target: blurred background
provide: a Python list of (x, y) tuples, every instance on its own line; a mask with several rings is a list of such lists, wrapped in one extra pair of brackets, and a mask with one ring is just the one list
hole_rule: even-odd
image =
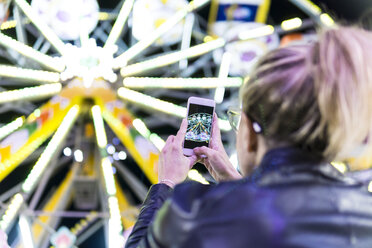
[[(368, 0), (325, 0), (321, 1), (295, 0), (196, 0), (191, 2), (186, 0), (99, 0), (0, 0), (0, 229), (8, 235), (8, 239), (0, 237), (12, 247), (122, 247), (138, 215), (139, 207), (151, 185), (157, 182), (156, 161), (168, 135), (175, 134), (186, 113), (187, 99), (192, 95), (216, 100), (223, 142), (233, 164), (238, 168), (235, 146), (235, 135), (229, 124), (226, 112), (230, 107), (239, 107), (239, 88), (249, 76), (256, 61), (268, 50), (294, 43), (311, 42), (317, 39), (316, 29), (335, 27), (336, 23), (357, 25), (367, 29), (372, 29), (372, 2)], [(368, 183), (372, 177), (369, 169), (372, 165), (371, 158), (351, 159), (344, 161), (336, 161), (332, 164), (344, 173), (349, 173)], [(198, 163), (190, 172), (188, 178), (206, 184), (215, 183), (204, 167)]]

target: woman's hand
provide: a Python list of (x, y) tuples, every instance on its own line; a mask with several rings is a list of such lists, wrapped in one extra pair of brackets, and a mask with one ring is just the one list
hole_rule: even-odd
[(190, 157), (184, 156), (183, 151), (183, 143), (187, 127), (187, 120), (183, 119), (180, 129), (176, 136), (169, 136), (164, 147), (161, 152), (159, 157), (158, 170), (158, 175), (159, 181), (166, 184), (171, 187), (174, 187), (174, 185), (183, 182), (186, 178), (189, 171), (196, 162), (197, 159), (195, 155)]
[(198, 147), (193, 149), (194, 153), (198, 156), (200, 162), (204, 164), (214, 179), (219, 182), (220, 181), (238, 180), (242, 177), (232, 165), (222, 143), (220, 131), (218, 124), (218, 118), (216, 114), (214, 114), (213, 123), (212, 137), (211, 138), (210, 147)]

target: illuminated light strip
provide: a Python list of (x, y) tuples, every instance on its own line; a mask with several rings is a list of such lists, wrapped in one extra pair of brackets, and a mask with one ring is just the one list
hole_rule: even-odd
[(220, 38), (215, 40), (200, 44), (181, 51), (174, 52), (151, 59), (138, 63), (121, 68), (121, 75), (124, 77), (151, 70), (157, 68), (172, 64), (184, 59), (189, 58), (196, 57), (214, 50), (218, 48), (223, 47), (226, 43), (224, 39)]
[(118, 15), (114, 13), (104, 12), (99, 12), (98, 16), (98, 20), (102, 21), (111, 20), (115, 19), (117, 16)]
[(126, 77), (123, 81), (123, 86), (130, 88), (136, 88), (140, 89), (147, 88), (161, 88), (178, 89), (191, 88), (189, 89), (198, 88), (204, 88), (208, 89), (222, 87), (240, 87), (243, 83), (243, 79), (238, 77), (224, 78), (163, 78), (159, 78), (137, 77)]
[(3, 30), (9, 29), (11, 28), (15, 28), (17, 23), (17, 21), (15, 20), (11, 20), (9, 21), (4, 22), (0, 25), (0, 29)]
[(34, 248), (34, 244), (30, 226), (29, 222), (24, 215), (21, 215), (19, 218), (19, 225), (22, 239), (23, 245), (23, 247)]
[(123, 5), (121, 9), (113, 27), (105, 43), (104, 48), (109, 47), (115, 45), (115, 44), (119, 37), (127, 20), (133, 6), (134, 0), (125, 0)]
[(188, 177), (192, 180), (199, 182), (206, 185), (211, 184), (195, 169), (191, 169), (188, 173)]
[(134, 128), (143, 136), (151, 141), (160, 152), (163, 148), (165, 144), (165, 142), (161, 137), (154, 133), (151, 133), (149, 129), (147, 128), (145, 124), (142, 120), (137, 118), (138, 119), (134, 119), (132, 123)]
[(147, 138), (151, 135), (151, 134), (150, 130), (146, 127), (145, 123), (140, 119), (136, 118), (138, 119), (134, 119), (132, 123), (134, 128), (143, 136)]
[(368, 191), (372, 193), (372, 181), (371, 181), (368, 186)]
[[(219, 69), (219, 73), (218, 77), (225, 80), (228, 76), (231, 63), (232, 57), (231, 53), (227, 52), (225, 52), (222, 57), (222, 59), (221, 64)], [(215, 90), (215, 94), (214, 99), (217, 104), (219, 104), (223, 102), (225, 91), (225, 87), (219, 87)]]
[(22, 126), (25, 120), (25, 118), (24, 117), (20, 117), (16, 119), (8, 124), (1, 127), (0, 130), (0, 140), (7, 136), (13, 132), (15, 131)]
[(301, 27), (303, 22), (302, 21), (300, 18), (297, 17), (295, 18), (283, 21), (281, 24), (281, 28), (286, 31), (287, 31), (299, 28)]
[(325, 25), (323, 26), (329, 27), (334, 26), (335, 22), (327, 13), (322, 13), (322, 9), (312, 2), (313, 1), (307, 0), (290, 0), (292, 3), (309, 15), (316, 18), (320, 18), (317, 21), (319, 22), (320, 19), (320, 24)]
[(128, 61), (129, 61), (139, 54), (153, 43), (160, 37), (168, 31), (184, 18), (190, 12), (196, 9), (201, 7), (211, 0), (200, 0), (198, 1), (193, 1), (189, 3), (188, 7), (180, 10), (176, 12), (173, 16), (168, 19), (158, 28), (152, 33), (148, 36), (138, 42), (114, 60), (115, 61), (116, 69), (127, 65)]
[[(0, 30), (5, 30), (13, 28), (15, 28), (17, 24), (17, 21), (15, 20), (4, 21), (0, 26)], [(117, 15), (111, 13), (103, 12), (99, 12), (98, 19), (102, 21), (108, 20), (115, 19)], [(26, 17), (23, 21), (24, 24), (29, 24), (30, 22), (31, 21), (27, 18)]]
[(290, 2), (291, 2), (308, 14), (311, 15), (315, 16), (319, 16), (322, 12), (321, 8), (319, 7), (311, 1), (309, 0), (290, 0)]
[(347, 167), (345, 163), (339, 162), (331, 162), (332, 167), (333, 166), (342, 173), (348, 172), (347, 171)]
[(13, 101), (24, 100), (28, 100), (39, 99), (51, 96), (58, 94), (61, 90), (62, 88), (62, 84), (60, 83), (54, 83), (52, 84), (47, 84), (39, 86), (10, 91), (0, 92), (0, 103), (13, 102)]
[(118, 89), (118, 94), (122, 99), (130, 101), (138, 104), (144, 107), (147, 107), (153, 109), (172, 115), (182, 118), (185, 118), (186, 114), (186, 108), (184, 107), (179, 106), (172, 103), (157, 99), (153, 97), (143, 94), (139, 92), (135, 91), (122, 87)]
[(161, 137), (154, 133), (152, 133), (149, 137), (149, 139), (155, 146), (159, 151), (161, 151), (165, 145), (165, 142)]
[(325, 13), (324, 13), (320, 15), (320, 19), (322, 23), (326, 26), (331, 27), (335, 25), (335, 21), (333, 20), (329, 14)]
[(41, 175), (44, 171), (48, 164), (55, 154), (55, 153), (67, 135), (78, 115), (80, 109), (78, 105), (74, 105), (68, 112), (60, 125), (45, 149), (33, 167), (22, 186), (22, 190), (26, 193), (30, 193), (32, 191)]
[(77, 223), (70, 229), (71, 233), (75, 235), (78, 235), (85, 230), (88, 226), (90, 224), (98, 218), (97, 212), (93, 211), (92, 211), (85, 218), (81, 220)]
[(112, 165), (108, 157), (106, 157), (102, 159), (101, 164), (104, 178), (106, 187), (106, 190), (109, 196), (112, 196), (116, 194), (116, 190), (115, 181), (113, 174)]
[(23, 196), (19, 193), (16, 193), (12, 198), (9, 205), (8, 205), (7, 209), (2, 217), (0, 221), (0, 227), (4, 232), (8, 228), (10, 223), (13, 221), (21, 206), (24, 201), (24, 200)]
[(116, 196), (110, 196), (108, 199), (109, 210), (110, 214), (109, 223), (109, 247), (123, 247), (124, 245), (124, 241), (123, 237), (121, 233), (123, 230), (118, 200)]
[(25, 69), (13, 66), (1, 65), (0, 66), (0, 76), (3, 77), (7, 77), (21, 79), (36, 81), (55, 83), (59, 82), (60, 81), (60, 77), (59, 73), (57, 73), (46, 71), (29, 69)]
[(25, 14), (37, 28), (43, 35), (55, 48), (61, 55), (63, 55), (65, 50), (65, 44), (52, 30), (43, 20), (38, 17), (30, 5), (24, 0), (14, 0), (17, 5)]
[(114, 117), (110, 111), (104, 110), (103, 112), (103, 116), (105, 120), (110, 126), (114, 132), (122, 142), (132, 156), (132, 157), (142, 170), (150, 181), (152, 183), (158, 183), (158, 177), (155, 172), (153, 168), (153, 162), (151, 159), (151, 155), (149, 160), (145, 159), (138, 150), (134, 141), (127, 126), (123, 124), (120, 120)]
[(242, 40), (256, 39), (257, 38), (270, 35), (274, 33), (275, 32), (275, 28), (271, 25), (267, 25), (260, 27), (256, 28), (241, 32), (238, 36), (239, 39)]
[(2, 45), (8, 48), (12, 49), (25, 56), (51, 69), (56, 71), (61, 72), (64, 70), (65, 66), (62, 62), (57, 59), (59, 58), (54, 58), (44, 54), (38, 51), (33, 49), (33, 48), (22, 43), (8, 36), (1, 33), (0, 34), (0, 45)]
[[(176, 105), (172, 103), (161, 100), (155, 98), (136, 91), (131, 90), (123, 87), (118, 89), (118, 95), (123, 99), (135, 103), (140, 106), (152, 109), (168, 114), (182, 118), (185, 118), (187, 110), (187, 108)], [(226, 131), (230, 131), (231, 127), (228, 121), (219, 119), (219, 125), (221, 130)]]
[(105, 149), (107, 144), (107, 139), (103, 121), (100, 108), (98, 105), (96, 105), (91, 108), (93, 119), (96, 135), (96, 137), (97, 143), (100, 148)]

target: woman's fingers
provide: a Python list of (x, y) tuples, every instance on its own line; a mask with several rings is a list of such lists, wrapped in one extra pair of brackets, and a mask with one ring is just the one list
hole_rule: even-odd
[(190, 156), (192, 157), (188, 157), (188, 158), (190, 162), (190, 169), (193, 167), (198, 160), (197, 156), (195, 155)]
[(216, 151), (207, 147), (203, 147), (205, 146), (201, 147), (198, 147), (193, 149), (195, 155), (200, 156), (204, 155), (205, 156), (209, 158), (213, 156)]

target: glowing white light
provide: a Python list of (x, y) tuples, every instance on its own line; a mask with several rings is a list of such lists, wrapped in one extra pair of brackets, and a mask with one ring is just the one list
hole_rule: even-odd
[(110, 161), (108, 157), (102, 159), (101, 164), (106, 187), (106, 192), (107, 190), (108, 195), (112, 196), (116, 194), (116, 189), (115, 182), (113, 174), (111, 162)]
[[(118, 154), (118, 152), (115, 152), (112, 156), (113, 159), (117, 161), (120, 160)], [(113, 168), (114, 170), (114, 167)]]
[(274, 33), (275, 31), (274, 27), (270, 25), (265, 25), (267, 26), (264, 26), (241, 32), (239, 35), (239, 39), (242, 40), (256, 39), (257, 38), (270, 35)]
[(133, 125), (136, 130), (143, 136), (147, 138), (148, 137), (149, 137), (151, 133), (150, 130), (149, 130), (141, 119), (134, 119), (133, 121)]
[(71, 148), (67, 147), (65, 147), (63, 151), (63, 154), (68, 157), (72, 155), (72, 151)]
[(189, 171), (188, 176), (190, 179), (201, 183), (206, 185), (210, 183), (197, 171), (198, 170), (193, 169)]
[(27, 100), (40, 99), (58, 94), (61, 90), (62, 88), (62, 84), (60, 83), (52, 83), (54, 84), (49, 84), (33, 87), (25, 88), (23, 89), (0, 92), (0, 103), (12, 102), (14, 101), (23, 100)]
[(345, 163), (339, 162), (332, 162), (331, 165), (333, 166), (342, 173), (345, 173), (347, 171), (347, 167)]
[(239, 167), (238, 161), (238, 157), (236, 152), (234, 152), (230, 157), (230, 159), (229, 159), (232, 164), (237, 171)]
[(15, 2), (25, 14), (32, 22), (38, 29), (43, 35), (56, 49), (62, 56), (64, 52), (65, 45), (61, 39), (59, 39), (59, 38), (45, 22), (39, 18), (30, 5), (24, 0), (14, 0)]
[(324, 13), (320, 15), (320, 19), (322, 23), (326, 26), (331, 27), (335, 25), (335, 21), (333, 20), (329, 14), (325, 13)]
[(81, 47), (79, 47), (69, 44), (66, 45), (66, 50), (65, 54), (62, 58), (65, 63), (67, 67), (65, 71), (61, 73), (61, 79), (66, 80), (70, 79), (74, 77), (79, 77), (83, 79), (84, 84), (86, 88), (89, 88), (94, 80), (99, 78), (103, 78), (108, 81), (113, 83), (117, 80), (117, 76), (113, 70), (113, 65), (114, 61), (113, 56), (117, 50), (117, 46), (107, 46), (104, 48), (97, 46), (95, 39), (90, 39)]
[(109, 210), (110, 214), (109, 223), (109, 247), (112, 248), (116, 248), (123, 247), (124, 245), (124, 240), (122, 235), (121, 234), (123, 228), (121, 220), (121, 216), (119, 207), (118, 200), (115, 196), (110, 196), (108, 200)]
[(307, 13), (314, 16), (317, 16), (321, 14), (322, 10), (316, 5), (311, 1), (309, 0), (289, 0), (293, 3)]
[(183, 118), (186, 116), (186, 108), (161, 100), (155, 98), (141, 93), (139, 92), (127, 89), (128, 88), (121, 87), (118, 91), (118, 95), (122, 98), (129, 101), (134, 102), (144, 107), (145, 107), (157, 110), (161, 112), (162, 112), (173, 115)]
[(115, 59), (115, 68), (119, 68), (127, 65), (128, 62), (156, 41), (160, 37), (163, 35), (173, 27), (179, 22), (190, 12), (206, 4), (206, 3), (210, 1), (203, 0), (201, 1), (195, 1), (191, 2), (187, 8), (180, 9), (178, 12), (164, 22), (161, 26), (151, 33), (146, 37), (142, 39), (137, 43), (126, 51), (121, 55)]
[(61, 72), (64, 70), (65, 66), (62, 61), (61, 62), (59, 58), (54, 58), (37, 51), (30, 47), (18, 41), (17, 41), (10, 37), (1, 33), (0, 34), (0, 45), (2, 45), (8, 48), (12, 49), (25, 56), (33, 60), (38, 62), (46, 67), (56, 71)]
[(295, 18), (283, 21), (281, 25), (282, 29), (286, 31), (292, 30), (298, 28), (300, 28), (302, 25), (302, 20), (299, 18), (297, 17)]
[(114, 154), (116, 150), (114, 146), (110, 144), (109, 144), (106, 149), (109, 154)]
[(160, 78), (138, 77), (126, 77), (123, 81), (123, 86), (130, 88), (140, 88), (138, 89), (147, 88), (170, 88), (174, 89), (189, 88), (205, 88), (210, 89), (208, 88), (229, 87), (240, 87), (243, 82), (242, 78), (238, 77), (224, 78)]
[(37, 70), (19, 68), (17, 67), (4, 65), (0, 65), (0, 76), (21, 79), (36, 81), (55, 83), (60, 81), (59, 73)]
[(118, 158), (121, 160), (125, 160), (127, 157), (127, 156), (126, 152), (122, 151), (121, 150), (118, 154)]
[[(153, 97), (122, 87), (118, 91), (118, 96), (125, 100), (135, 103), (143, 107), (152, 109), (182, 118), (185, 118), (187, 110), (187, 108), (176, 105), (172, 103), (157, 99)], [(229, 121), (225, 120), (219, 119), (219, 126), (221, 130), (226, 131), (230, 131), (231, 127)]]
[(372, 181), (371, 181), (368, 186), (368, 191), (371, 192), (372, 192)]
[(8, 205), (7, 209), (2, 217), (0, 221), (0, 228), (5, 231), (9, 226), (9, 225), (14, 219), (21, 206), (24, 201), (24, 200), (23, 196), (19, 193), (16, 193), (12, 198), (9, 205)]
[(24, 215), (21, 215), (19, 218), (19, 224), (22, 240), (24, 247), (28, 247), (33, 248), (34, 246), (30, 225), (28, 221)]
[[(226, 79), (228, 76), (232, 58), (232, 54), (228, 52), (225, 52), (223, 55), (222, 60), (219, 71), (219, 78), (224, 79)], [(222, 103), (223, 99), (224, 99), (225, 89), (224, 87), (218, 87), (215, 91), (214, 101), (218, 104)]]
[(28, 193), (33, 189), (41, 175), (44, 171), (46, 167), (54, 155), (56, 151), (61, 144), (71, 128), (78, 115), (79, 111), (79, 106), (75, 104), (69, 111), (64, 118), (62, 122), (55, 133), (45, 149), (33, 167), (22, 186), (24, 192)]
[(92, 110), (93, 119), (96, 135), (97, 143), (99, 147), (104, 149), (106, 147), (107, 143), (107, 139), (103, 121), (100, 107), (97, 105), (96, 105), (92, 107), (91, 112)]
[(20, 117), (18, 118), (12, 122), (8, 124), (1, 127), (0, 130), (0, 140), (7, 136), (22, 126), (24, 122), (24, 117)]
[(104, 46), (104, 48), (106, 47), (114, 46), (119, 37), (122, 31), (128, 17), (133, 6), (134, 0), (126, 0), (122, 6), (122, 7), (117, 18), (113, 27), (108, 37)]
[(75, 161), (80, 163), (81, 162), (84, 160), (84, 156), (82, 151), (78, 149), (74, 151), (74, 157)]
[(161, 137), (154, 133), (152, 133), (149, 138), (149, 139), (155, 146), (159, 151), (161, 151), (165, 145), (165, 142)]
[(183, 59), (195, 57), (204, 54), (221, 47), (225, 46), (225, 40), (221, 38), (214, 40), (194, 46), (184, 50), (174, 52), (151, 59), (138, 63), (126, 66), (121, 69), (121, 75), (124, 77), (151, 70), (156, 68), (161, 67), (175, 63)]

